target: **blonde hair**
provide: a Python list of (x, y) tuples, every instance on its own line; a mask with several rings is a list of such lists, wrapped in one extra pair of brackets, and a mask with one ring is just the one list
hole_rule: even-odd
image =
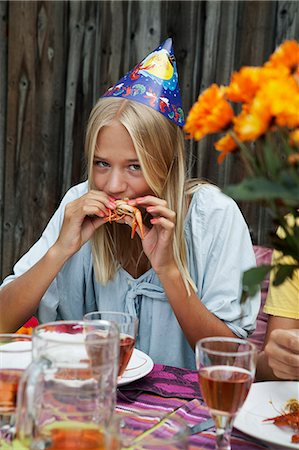
[[(181, 129), (161, 114), (148, 107), (136, 102), (124, 99), (110, 98), (101, 98), (91, 112), (86, 133), (85, 152), (87, 157), (89, 188), (94, 190), (93, 173), (93, 161), (97, 138), (101, 128), (109, 125), (112, 121), (117, 120), (126, 128), (133, 142), (146, 182), (157, 197), (165, 199), (169, 208), (176, 212), (176, 224), (173, 244), (174, 256), (189, 294), (190, 292), (190, 284), (195, 291), (196, 289), (188, 271), (184, 231), (184, 220), (188, 206), (185, 191), (185, 150), (183, 133)], [(142, 245), (139, 239), (131, 241), (128, 237), (128, 227), (107, 223), (95, 232), (92, 239), (93, 264), (97, 281), (104, 284), (113, 279), (117, 271), (133, 254), (134, 247), (142, 251)]]

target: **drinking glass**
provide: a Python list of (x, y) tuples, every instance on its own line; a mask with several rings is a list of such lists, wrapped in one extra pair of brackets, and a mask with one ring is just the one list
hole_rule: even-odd
[(106, 321), (58, 321), (41, 325), (35, 328), (32, 336), (33, 362), (25, 372), (20, 382), (18, 395), (16, 420), (17, 436), (23, 445), (27, 446), (32, 450), (37, 449), (60, 450), (65, 449), (88, 450), (99, 450), (106, 449), (105, 431), (114, 412), (116, 398), (119, 346), (119, 332), (116, 324)]
[(148, 450), (188, 450), (189, 429), (184, 419), (176, 414), (165, 415), (165, 412), (148, 409), (139, 411), (121, 411), (116, 414), (114, 421), (118, 422), (118, 433), (114, 432), (118, 437), (119, 445), (121, 449)]
[(15, 431), (15, 415), (17, 392), (19, 381), (23, 372), (30, 364), (32, 357), (32, 347), (31, 336), (18, 334), (0, 334), (0, 449), (1, 447), (1, 441), (6, 442), (7, 446), (13, 439)]
[(98, 311), (94, 312), (88, 313), (84, 316), (84, 320), (106, 320), (111, 321), (116, 323), (119, 329), (120, 335), (120, 345), (119, 366), (118, 377), (120, 379), (126, 369), (134, 349), (138, 326), (138, 319), (137, 317), (127, 313), (107, 311)]
[(216, 426), (216, 450), (231, 450), (230, 441), (232, 427), (236, 415), (243, 404), (246, 398), (255, 375), (255, 371), (257, 354), (257, 350), (254, 344), (246, 340), (234, 338), (216, 337), (210, 337), (199, 340), (196, 345), (196, 362), (198, 371), (199, 383), (204, 400), (209, 409)]

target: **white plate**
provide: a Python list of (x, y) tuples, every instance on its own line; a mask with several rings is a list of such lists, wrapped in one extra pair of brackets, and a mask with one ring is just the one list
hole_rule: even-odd
[(32, 341), (15, 341), (7, 344), (1, 345), (0, 352), (0, 369), (10, 368), (11, 369), (26, 369), (31, 362), (32, 358)]
[(250, 390), (247, 398), (241, 410), (235, 420), (234, 426), (239, 430), (253, 437), (274, 445), (274, 448), (285, 449), (298, 449), (298, 444), (291, 444), (291, 437), (294, 432), (290, 427), (280, 427), (270, 422), (263, 422), (263, 420), (280, 415), (287, 401), (292, 398), (299, 399), (299, 382), (293, 381), (273, 381), (271, 382), (265, 382), (253, 383)]
[(118, 386), (121, 386), (137, 380), (143, 377), (152, 371), (154, 364), (151, 358), (143, 352), (134, 348), (131, 358), (125, 371), (122, 377), (118, 382)]

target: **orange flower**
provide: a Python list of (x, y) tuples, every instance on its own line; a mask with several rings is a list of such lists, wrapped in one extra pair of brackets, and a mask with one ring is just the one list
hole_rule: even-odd
[(299, 148), (299, 127), (292, 132), (290, 133), (289, 137), (289, 141), (291, 146), (298, 146)]
[(250, 105), (244, 105), (241, 114), (234, 119), (234, 130), (241, 141), (251, 141), (257, 139), (267, 131), (271, 125), (277, 125), (280, 127), (294, 128), (299, 126), (299, 89), (296, 82), (293, 77), (289, 76), (278, 79), (269, 80), (258, 90), (256, 95)]
[(225, 90), (215, 84), (213, 84), (200, 95), (197, 102), (192, 107), (188, 115), (184, 129), (188, 133), (198, 141), (208, 134), (218, 132), (226, 128), (232, 121), (234, 114), (231, 105), (226, 101), (224, 96)]
[(214, 146), (218, 152), (219, 150), (221, 153), (218, 158), (218, 163), (221, 164), (226, 156), (227, 156), (227, 154), (237, 149), (237, 145), (230, 133), (227, 133), (227, 134), (217, 141), (214, 145)]
[(277, 49), (271, 56), (265, 66), (275, 67), (279, 67), (283, 66), (287, 67), (290, 71), (294, 72), (298, 70), (299, 62), (299, 45), (297, 41), (293, 40), (287, 40), (277, 48)]
[(230, 85), (226, 89), (226, 97), (230, 100), (235, 102), (250, 103), (254, 97), (262, 86), (270, 80), (275, 79), (280, 79), (289, 75), (289, 70), (285, 67), (280, 67), (279, 70), (275, 67), (243, 67), (240, 71), (233, 74)]
[(230, 84), (226, 90), (226, 95), (229, 100), (236, 102), (250, 102), (255, 95), (261, 84), (261, 75), (262, 69), (259, 67), (244, 67), (238, 72), (234, 72), (232, 76)]
[(269, 106), (265, 101), (256, 97), (253, 101), (251, 108), (243, 108), (242, 112), (234, 120), (234, 130), (236, 134), (241, 141), (252, 141), (258, 138), (266, 132), (269, 127), (271, 119), (271, 114)]
[(287, 78), (272, 80), (263, 86), (259, 93), (259, 97), (263, 98), (265, 102), (269, 105), (272, 117), (275, 118), (275, 122), (278, 126), (282, 127), (295, 128), (299, 126), (299, 87), (293, 77), (289, 76)]

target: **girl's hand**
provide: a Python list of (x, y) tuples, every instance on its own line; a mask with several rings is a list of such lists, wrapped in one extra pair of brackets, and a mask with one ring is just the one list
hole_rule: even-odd
[[(144, 207), (148, 213), (154, 217), (151, 220), (152, 228), (150, 229), (144, 225), (144, 238), (142, 241), (144, 252), (150, 261), (152, 266), (158, 275), (163, 271), (168, 271), (172, 266), (176, 265), (173, 252), (173, 242), (176, 220), (176, 216), (175, 212), (168, 208), (166, 201), (150, 195), (129, 200), (127, 204), (137, 207)], [(132, 220), (126, 215), (126, 222), (132, 225)], [(140, 235), (139, 227), (136, 232)]]
[(108, 215), (109, 209), (115, 209), (115, 202), (103, 192), (94, 190), (91, 191), (79, 198), (67, 204), (65, 208), (64, 218), (61, 230), (58, 238), (55, 244), (65, 256), (70, 257), (80, 249), (92, 236), (95, 230), (105, 222), (104, 218)]

